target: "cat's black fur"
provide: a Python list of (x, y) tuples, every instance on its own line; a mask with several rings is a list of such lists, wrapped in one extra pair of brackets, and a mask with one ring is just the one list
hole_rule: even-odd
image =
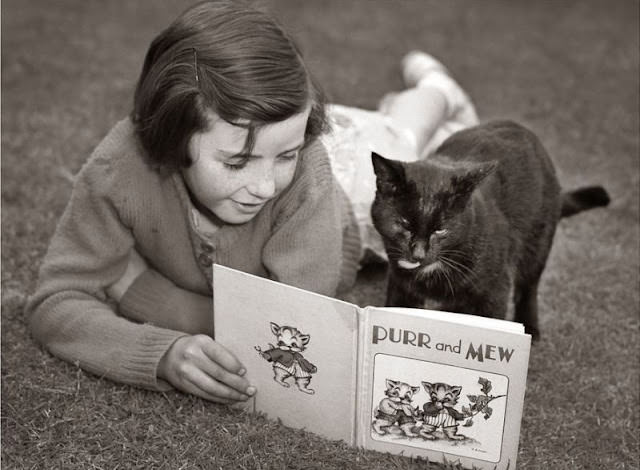
[(515, 306), (515, 320), (524, 324), (525, 330), (535, 338), (539, 335), (537, 315), (537, 290), (540, 277), (545, 266), (559, 218), (590, 208), (609, 204), (609, 197), (603, 188), (594, 186), (562, 194), (551, 160), (539, 140), (531, 131), (512, 121), (496, 121), (474, 127), (454, 134), (442, 144), (433, 156), (419, 162), (405, 163), (386, 159), (374, 153), (372, 159), (377, 178), (377, 190), (372, 212), (373, 223), (382, 236), (390, 263), (386, 304), (392, 306), (430, 308), (500, 318), (505, 318), (511, 290)]

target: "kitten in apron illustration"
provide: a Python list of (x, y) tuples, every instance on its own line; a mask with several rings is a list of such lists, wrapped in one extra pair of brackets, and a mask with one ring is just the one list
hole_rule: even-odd
[(317, 367), (303, 357), (302, 353), (305, 349), (310, 340), (310, 335), (303, 334), (297, 328), (289, 326), (280, 326), (275, 323), (271, 322), (270, 327), (272, 332), (276, 337), (277, 341), (277, 345), (269, 344), (270, 349), (262, 351), (260, 347), (256, 345), (255, 350), (266, 360), (273, 363), (274, 379), (278, 384), (288, 388), (291, 385), (286, 380), (293, 377), (299, 390), (308, 394), (312, 394), (316, 393), (309, 386), (313, 374), (317, 372)]
[(416, 423), (416, 411), (412, 405), (413, 396), (421, 389), (403, 382), (386, 379), (386, 387), (385, 394), (387, 397), (382, 399), (375, 413), (375, 419), (372, 424), (374, 431), (381, 435), (386, 434), (391, 426), (398, 425), (406, 437), (415, 437), (419, 436), (413, 430)]

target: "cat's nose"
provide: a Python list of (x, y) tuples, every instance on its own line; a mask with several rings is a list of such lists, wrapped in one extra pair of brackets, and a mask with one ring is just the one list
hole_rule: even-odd
[(415, 260), (419, 260), (420, 261), (425, 259), (426, 255), (426, 247), (424, 242), (416, 242), (413, 244), (412, 251), (412, 255)]

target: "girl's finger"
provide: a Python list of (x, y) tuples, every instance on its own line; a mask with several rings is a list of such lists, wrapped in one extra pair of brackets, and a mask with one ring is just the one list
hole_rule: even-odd
[(246, 378), (229, 371), (215, 362), (211, 361), (206, 358), (203, 358), (202, 362), (198, 364), (199, 368), (213, 380), (230, 387), (240, 393), (249, 396), (255, 394), (255, 388), (251, 387), (249, 382)]
[(237, 374), (245, 369), (237, 358), (223, 346), (221, 344), (214, 341), (209, 337), (209, 341), (203, 342), (202, 347), (203, 350), (210, 360), (220, 365), (233, 374)]
[(196, 394), (212, 401), (222, 402), (223, 399), (225, 403), (232, 403), (238, 401), (246, 401), (250, 396), (214, 379), (206, 373), (200, 370), (194, 370), (190, 376), (184, 378), (189, 384), (197, 389)]
[(198, 387), (194, 384), (188, 381), (182, 382), (182, 391), (190, 394), (207, 400), (213, 402), (226, 405), (231, 405), (236, 403), (239, 401), (220, 397), (209, 394), (203, 391)]

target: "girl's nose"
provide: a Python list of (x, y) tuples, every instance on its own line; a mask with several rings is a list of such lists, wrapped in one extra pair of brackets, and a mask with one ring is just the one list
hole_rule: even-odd
[(257, 173), (252, 183), (248, 185), (248, 190), (256, 197), (263, 199), (269, 199), (275, 196), (276, 190), (275, 174), (272, 168), (266, 168), (262, 167)]

